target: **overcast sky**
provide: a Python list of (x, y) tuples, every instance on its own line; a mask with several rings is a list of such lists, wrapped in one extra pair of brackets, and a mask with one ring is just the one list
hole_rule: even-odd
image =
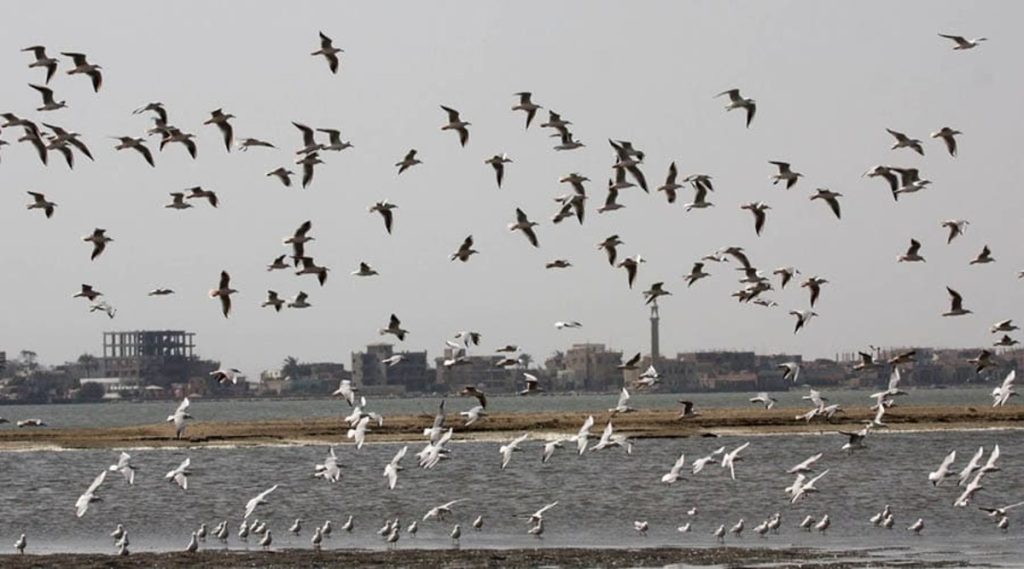
[[(577, 341), (605, 342), (628, 352), (647, 350), (649, 325), (641, 291), (657, 280), (674, 294), (662, 301), (662, 353), (719, 348), (826, 355), (878, 345), (986, 346), (991, 322), (1020, 315), (1022, 190), (1020, 23), (1024, 6), (1016, 2), (480, 2), (195, 2), (17, 3), (7, 7), (0, 51), (0, 109), (81, 132), (96, 157), (69, 170), (56, 153), (44, 168), (17, 128), (4, 129), (0, 168), (2, 299), (1, 351), (35, 350), (49, 364), (100, 351), (103, 330), (182, 329), (196, 332), (200, 354), (254, 374), (292, 355), (304, 361), (350, 361), (350, 352), (375, 341), (393, 311), (411, 333), (399, 348), (441, 352), (444, 340), (461, 329), (481, 331), (487, 352), (506, 343), (516, 343), (540, 359)], [(795, 336), (789, 309), (809, 307), (807, 291), (795, 286), (770, 293), (779, 308), (740, 305), (728, 295), (739, 287), (734, 263), (708, 266), (713, 276), (687, 289), (681, 278), (701, 256), (728, 245), (743, 246), (763, 272), (787, 264), (829, 280), (815, 309), (821, 315)], [(647, 153), (643, 168), (654, 189), (675, 160), (682, 175), (699, 172), (714, 176), (713, 208), (684, 214), (691, 190), (670, 206), (661, 194), (623, 191), (624, 210), (597, 216), (614, 157), (608, 138), (631, 140)], [(310, 189), (285, 188), (264, 173), (292, 161), (301, 139), (290, 121), (340, 129), (355, 148), (326, 155)], [(65, 75), (66, 59), (50, 85), (70, 108), (37, 114), (40, 98), (27, 84), (45, 78), (20, 49), (36, 43), (58, 51), (82, 51), (104, 68), (104, 87), (94, 95), (86, 77)], [(135, 152), (114, 152), (111, 135), (141, 136), (151, 121), (130, 111), (152, 100), (166, 103), (172, 124), (198, 135), (199, 158), (193, 162), (179, 144), (157, 153), (152, 169)], [(307, 218), (314, 222), (309, 253), (333, 270), (322, 289), (312, 277), (264, 270), (273, 258), (288, 251), (280, 242)], [(562, 113), (586, 148), (557, 153), (539, 117), (527, 132), (513, 92), (532, 91), (536, 103)], [(591, 177), (587, 221), (551, 225), (555, 197), (571, 190), (557, 179), (574, 170)], [(918, 167), (933, 186), (894, 203), (883, 180), (860, 177), (874, 163)], [(200, 124), (218, 106), (235, 115), (235, 134), (271, 140), (278, 148), (226, 153), (216, 128)], [(647, 257), (632, 291), (622, 269), (612, 269), (595, 244), (615, 232), (625, 241), (619, 255)], [(219, 193), (220, 208), (164, 209), (170, 193), (197, 184)], [(726, 113), (715, 94), (735, 86), (758, 103), (757, 115), (748, 131), (741, 110)], [(277, 313), (259, 307), (269, 288), (289, 297), (304, 289), (314, 307)], [(81, 283), (92, 283), (118, 311), (115, 320), (88, 311), (88, 302), (71, 298)], [(454, 133), (442, 132), (442, 104), (457, 108), (472, 125), (469, 145), (461, 149)], [(224, 268), (233, 276), (235, 311), (228, 320), (208, 294)], [(506, 228), (518, 206), (538, 222), (539, 250)], [(790, 191), (770, 184), (771, 160), (786, 160), (806, 176)], [(314, 52), (320, 29), (345, 50), (338, 76)], [(891, 152), (886, 126), (926, 140), (923, 158), (906, 149)], [(927, 135), (945, 124), (963, 131), (958, 159)], [(944, 320), (947, 284), (961, 291), (973, 316)], [(116, 240), (96, 262), (81, 237), (101, 226)], [(59, 205), (52, 220), (26, 208), (28, 190), (42, 191)], [(392, 236), (366, 207), (384, 198), (398, 204)], [(773, 206), (761, 238), (741, 204), (756, 199)], [(842, 192), (843, 221), (810, 196), (817, 186)], [(954, 52), (939, 32), (992, 38), (976, 50)], [(500, 191), (485, 158), (503, 151), (513, 158)], [(970, 219), (966, 236), (947, 247), (942, 219)], [(926, 264), (896, 264), (912, 236), (922, 241)], [(470, 233), (480, 253), (464, 265), (447, 258)], [(398, 177), (393, 166), (412, 147), (425, 162)], [(348, 276), (363, 259), (382, 274), (369, 280)], [(994, 265), (967, 265), (986, 243), (993, 247)], [(568, 271), (544, 270), (544, 262), (561, 256), (575, 263)], [(556, 320), (580, 320), (582, 330), (554, 330)], [(173, 297), (147, 298), (154, 287), (174, 288)]]

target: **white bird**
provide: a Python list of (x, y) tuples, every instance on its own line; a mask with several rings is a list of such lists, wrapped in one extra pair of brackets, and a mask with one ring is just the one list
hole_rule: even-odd
[(697, 459), (692, 463), (692, 474), (698, 474), (708, 464), (717, 462), (716, 456), (725, 452), (725, 448), (724, 446), (717, 449), (708, 455)]
[(259, 543), (259, 544), (264, 550), (269, 549), (273, 541), (272, 537), (272, 533), (268, 528)]
[(342, 529), (347, 532), (351, 533), (354, 528), (354, 517), (351, 515), (349, 515), (345, 523), (343, 524)]
[(953, 50), (968, 50), (977, 47), (982, 42), (987, 40), (987, 38), (983, 37), (967, 40), (964, 36), (944, 34), (940, 33), (939, 36), (951, 40), (956, 44), (953, 48)]
[(907, 530), (919, 535), (924, 528), (924, 523), (922, 518), (918, 518), (912, 525), (907, 528)]
[(996, 465), (996, 461), (1000, 458), (1000, 448), (998, 444), (996, 444), (991, 452), (987, 461), (984, 466), (981, 467), (979, 474), (986, 474), (990, 472), (996, 472), (1002, 469)]
[(543, 517), (546, 512), (554, 507), (558, 505), (559, 501), (555, 501), (544, 506), (529, 516), (527, 524), (539, 524), (543, 522)]
[(458, 132), (461, 146), (465, 147), (469, 138), (469, 132), (467, 128), (471, 123), (461, 120), (459, 111), (442, 105), (441, 108), (448, 114), (448, 123), (441, 127), (441, 130), (454, 130)]
[(299, 535), (301, 531), (301, 527), (302, 519), (297, 517), (293, 524), (289, 529), (289, 533), (290, 532), (296, 535)]
[(221, 385), (229, 382), (236, 385), (240, 379), (245, 379), (244, 374), (239, 370), (235, 368), (220, 368), (208, 374), (212, 377), (217, 380)]
[(950, 298), (950, 310), (941, 315), (945, 317), (961, 316), (972, 313), (971, 311), (963, 308), (963, 301), (962, 297), (958, 292), (947, 286), (946, 288)]
[(607, 410), (612, 414), (632, 412), (636, 410), (627, 404), (631, 396), (624, 385), (620, 393), (616, 406)]
[(1018, 395), (1014, 390), (1015, 374), (1015, 370), (1011, 370), (1004, 379), (1001, 385), (994, 388), (992, 392), (993, 402), (993, 407), (1002, 406), (1008, 401), (1011, 396)]
[(446, 515), (451, 514), (451, 507), (459, 503), (466, 501), (466, 499), (457, 499), (438, 506), (431, 509), (423, 516), (422, 521), (427, 521), (433, 519), (437, 519), (440, 521), (444, 521)]
[(357, 449), (361, 449), (365, 442), (366, 435), (370, 417), (367, 415), (360, 418), (355, 427), (347, 430), (346, 437), (355, 441)]
[(830, 527), (831, 523), (830, 519), (828, 514), (825, 514), (818, 523), (813, 527), (821, 533), (825, 533), (828, 528)]
[(355, 402), (355, 394), (357, 390), (351, 386), (351, 380), (341, 380), (338, 390), (333, 391), (332, 395), (341, 395), (352, 408)]
[(576, 442), (577, 444), (578, 454), (582, 455), (585, 451), (588, 445), (589, 439), (591, 435), (591, 430), (595, 422), (594, 417), (590, 414), (586, 419), (576, 435), (567, 440), (571, 442)]
[[(794, 483), (794, 490), (792, 494), (791, 503), (795, 503), (810, 493), (815, 493), (819, 490), (815, 487), (815, 483), (825, 476), (830, 471), (827, 469), (820, 474), (796, 487), (796, 483)], [(798, 475), (798, 480), (801, 475)]]
[(18, 554), (24, 554), (24, 551), (27, 545), (26, 535), (23, 532), (15, 543), (14, 546)]
[(748, 128), (756, 112), (756, 104), (755, 100), (741, 97), (739, 89), (734, 88), (723, 92), (715, 96), (716, 98), (725, 95), (729, 96), (730, 102), (724, 107), (728, 111), (738, 108), (744, 108), (746, 111), (746, 127)]
[(82, 517), (87, 512), (89, 505), (94, 502), (102, 501), (102, 498), (96, 495), (98, 489), (105, 479), (108, 470), (104, 470), (94, 479), (88, 488), (77, 500), (75, 505), (77, 517)]
[(466, 418), (466, 420), (463, 426), (468, 427), (474, 424), (483, 418), (487, 416), (487, 414), (483, 406), (477, 405), (468, 410), (458, 413), (462, 416)]
[(958, 477), (958, 486), (964, 486), (972, 475), (981, 468), (981, 459), (984, 453), (984, 447), (979, 447), (979, 448), (965, 467), (961, 471)]
[(744, 520), (742, 517), (735, 525), (730, 528), (729, 532), (737, 536), (737, 537), (741, 537), (741, 535), (744, 529)]
[(643, 536), (646, 537), (649, 526), (648, 522), (646, 520), (642, 521), (634, 521), (633, 524), (634, 529)]
[(450, 534), (451, 539), (458, 545), (461, 535), (461, 525), (456, 523)]
[(777, 366), (778, 368), (783, 370), (783, 380), (787, 380), (792, 379), (795, 384), (798, 381), (801, 369), (799, 363), (795, 362), (785, 362)]
[(910, 148), (923, 157), (924, 153), (921, 139), (912, 139), (905, 134), (888, 128), (885, 130), (896, 139), (896, 141), (891, 148), (893, 150), (901, 148)]
[(733, 480), (736, 480), (735, 471), (735, 462), (743, 459), (738, 455), (750, 445), (749, 441), (723, 455), (721, 466), (730, 469), (730, 475)]
[(176, 484), (183, 490), (187, 490), (188, 486), (188, 477), (191, 473), (189, 469), (191, 463), (190, 458), (186, 458), (175, 468), (170, 471), (165, 475), (165, 479)]
[(1005, 506), (995, 508), (979, 507), (980, 510), (987, 512), (990, 517), (995, 517), (1006, 518), (1007, 514), (1007, 511), (1024, 505), (1024, 501), (1023, 501)]
[(805, 530), (810, 531), (815, 522), (815, 518), (811, 515), (807, 515), (804, 519), (799, 525), (800, 528)]
[(981, 484), (981, 481), (984, 475), (984, 472), (979, 471), (974, 477), (966, 486), (964, 490), (960, 495), (953, 503), (953, 507), (965, 507), (969, 505), (974, 494), (984, 488)]
[(330, 446), (328, 456), (323, 464), (316, 464), (314, 476), (321, 478), (331, 483), (335, 483), (339, 481), (341, 477), (341, 469), (333, 446)]
[(691, 530), (691, 523), (687, 523), (681, 526), (677, 527), (677, 531), (681, 533), (689, 533)]
[(807, 473), (813, 471), (813, 466), (823, 455), (823, 453), (817, 453), (788, 470), (787, 473), (793, 474), (794, 473)]
[(772, 409), (777, 401), (775, 398), (769, 396), (767, 392), (759, 392), (756, 396), (749, 399), (750, 403), (759, 403), (764, 405), (765, 409)]
[(723, 523), (711, 534), (720, 542), (724, 541), (725, 531), (725, 527)]
[(525, 433), (518, 437), (517, 437), (505, 445), (500, 446), (499, 451), (502, 457), (501, 469), (505, 469), (511, 461), (512, 455), (513, 452), (519, 450), (518, 445), (528, 439), (528, 433)]
[(122, 451), (116, 464), (109, 466), (109, 471), (114, 472), (120, 472), (129, 485), (133, 485), (134, 481), (136, 468), (130, 463), (131, 458), (129, 454)]
[(668, 473), (664, 474), (661, 478), (662, 483), (673, 484), (679, 479), (682, 469), (685, 464), (685, 453), (681, 453), (679, 457), (673, 465)]
[(247, 502), (245, 509), (244, 519), (248, 519), (258, 506), (262, 505), (267, 503), (266, 498), (279, 487), (276, 483), (275, 485), (259, 494)]
[(385, 467), (384, 471), (384, 475), (388, 480), (388, 485), (389, 489), (394, 490), (396, 486), (399, 472), (402, 468), (399, 463), (403, 459), (407, 452), (409, 446), (403, 446)]
[(195, 553), (198, 549), (198, 541), (196, 532), (192, 532), (191, 535), (190, 541), (187, 546), (185, 550), (188, 553)]
[(314, 533), (311, 539), (311, 543), (315, 551), (320, 551), (321, 547), (323, 536), (321, 532), (321, 528), (318, 527), (314, 529)]
[(185, 420), (187, 419), (191, 419), (192, 417), (187, 411), (190, 405), (189, 397), (185, 397), (176, 409), (175, 412), (167, 417), (166, 422), (173, 422), (175, 426), (175, 438), (180, 439), (186, 427)]
[(560, 439), (562, 438), (545, 443), (542, 452), (542, 463), (546, 463), (552, 457), (554, 453), (557, 448), (562, 448), (563, 442), (567, 439)]
[(481, 514), (472, 522), (472, 526), (475, 530), (479, 531), (482, 529), (483, 525), (483, 515)]
[(950, 471), (950, 467), (956, 458), (956, 450), (952, 451), (945, 457), (937, 470), (928, 474), (928, 480), (935, 486), (940, 484), (947, 478), (955, 475)]

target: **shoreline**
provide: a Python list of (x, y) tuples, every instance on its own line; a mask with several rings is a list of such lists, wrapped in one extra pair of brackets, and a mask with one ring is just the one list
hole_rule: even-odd
[[(491, 415), (468, 429), (462, 428), (463, 419), (454, 412), (447, 413), (447, 425), (454, 428), (453, 442), (502, 440), (525, 432), (537, 434), (537, 439), (574, 435), (589, 414), (595, 417), (594, 435), (598, 435), (605, 422), (611, 419), (617, 431), (636, 439), (799, 434), (825, 434), (858, 429), (875, 414), (865, 407), (844, 412), (830, 423), (815, 421), (808, 424), (795, 418), (805, 408), (715, 408), (703, 410), (700, 415), (680, 420), (676, 410), (649, 410), (613, 415), (606, 411), (579, 412), (505, 413)], [(162, 423), (126, 427), (65, 429), (52, 427), (0, 429), (0, 451), (18, 450), (246, 446), (278, 444), (352, 444), (346, 437), (347, 427), (340, 418), (348, 410), (340, 408), (339, 418), (325, 418), (232, 422), (191, 421), (182, 440), (173, 439), (173, 425)], [(891, 408), (884, 419), (889, 428), (874, 431), (883, 432), (1024, 428), (1024, 406), (989, 408), (970, 406), (946, 405), (942, 406), (902, 406)], [(370, 426), (366, 443), (389, 442), (418, 442), (423, 440), (422, 432), (432, 424), (433, 417), (426, 415), (385, 416), (383, 427)]]
[[(255, 567), (284, 569), (348, 565), (360, 567), (401, 567), (417, 569), (488, 567), (498, 568), (555, 567), (566, 569), (598, 567), (663, 567), (675, 564), (734, 566), (769, 565), (776, 569), (848, 569), (885, 566), (894, 559), (875, 555), (877, 551), (837, 551), (795, 548), (739, 548), (735, 547), (689, 548), (683, 547), (631, 548), (437, 549), (404, 549), (400, 546), (392, 551), (334, 550), (319, 552), (308, 550), (275, 550), (268, 552), (201, 551), (195, 554), (181, 553), (138, 553), (127, 556), (87, 554), (0, 555), (0, 564), (7, 568), (22, 569), (45, 567), (63, 567), (73, 569), (128, 568), (147, 568), (156, 567), (169, 569), (242, 568)], [(936, 567), (965, 566), (957, 563), (916, 559), (915, 567)]]

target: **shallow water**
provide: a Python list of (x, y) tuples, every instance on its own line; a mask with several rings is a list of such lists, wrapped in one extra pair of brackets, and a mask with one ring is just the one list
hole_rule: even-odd
[[(0, 452), (0, 471), (5, 489), (0, 498), (0, 539), (12, 542), (24, 531), (32, 552), (114, 552), (108, 535), (119, 521), (129, 529), (133, 551), (181, 550), (200, 523), (230, 522), (230, 548), (258, 548), (238, 541), (237, 532), (246, 500), (275, 483), (281, 486), (254, 515), (273, 529), (275, 548), (308, 548), (313, 525), (330, 518), (335, 531), (324, 547), (382, 549), (386, 545), (376, 533), (386, 518), (399, 517), (406, 525), (437, 504), (464, 497), (449, 522), (422, 522), (417, 538), (403, 532), (399, 547), (439, 548), (453, 545), (448, 536), (454, 523), (463, 524), (463, 547), (638, 547), (664, 545), (715, 546), (711, 533), (720, 523), (729, 527), (742, 517), (748, 527), (742, 538), (727, 538), (726, 543), (745, 546), (880, 549), (882, 557), (974, 561), (1012, 566), (1024, 557), (1024, 508), (1011, 511), (1009, 533), (1001, 533), (977, 505), (1002, 505), (1024, 499), (1024, 455), (1019, 431), (944, 432), (872, 434), (868, 449), (850, 455), (838, 450), (845, 439), (836, 435), (755, 437), (744, 453), (734, 481), (716, 464), (671, 486), (658, 482), (681, 451), (687, 453), (687, 463), (722, 445), (735, 447), (747, 438), (643, 440), (630, 456), (617, 449), (578, 455), (562, 448), (547, 465), (539, 462), (541, 443), (527, 441), (506, 470), (499, 470), (498, 443), (455, 443), (451, 457), (429, 472), (415, 467), (412, 444), (396, 491), (387, 490), (382, 468), (401, 445), (369, 444), (359, 451), (349, 444), (336, 447), (344, 468), (342, 481), (335, 485), (312, 477), (314, 463), (323, 461), (326, 445), (228, 448), (133, 450), (133, 462), (140, 468), (133, 488), (112, 472), (98, 494), (105, 500), (92, 505), (84, 518), (75, 518), (73, 504), (95, 475), (115, 461), (117, 452), (109, 450)], [(1000, 444), (1002, 470), (985, 477), (985, 486), (968, 509), (950, 505), (959, 492), (954, 481), (933, 488), (926, 477), (950, 449), (959, 451), (955, 469), (962, 468), (975, 449)], [(822, 491), (792, 506), (782, 490), (792, 480), (785, 470), (816, 452), (824, 452), (818, 470), (831, 469), (818, 485)], [(555, 499), (561, 502), (545, 516), (545, 533), (541, 541), (526, 534), (527, 524), (513, 514), (532, 512)], [(188, 492), (164, 481), (162, 475), (190, 455), (194, 472)], [(796, 529), (805, 515), (829, 514), (834, 524), (825, 536)], [(760, 538), (750, 530), (774, 511), (783, 513), (781, 534)], [(897, 526), (890, 531), (873, 527), (867, 520), (887, 502), (893, 505)], [(921, 537), (910, 534), (905, 528), (921, 516), (927, 525)], [(299, 538), (285, 531), (298, 516), (307, 521)], [(634, 520), (647, 520), (652, 528), (644, 538), (631, 529)], [(356, 528), (350, 535), (339, 528), (349, 515), (355, 515)], [(478, 514), (484, 515), (484, 531), (474, 532), (469, 525)], [(693, 532), (681, 535), (675, 528), (691, 520)], [(685, 510), (697, 505), (700, 514), (690, 519)], [(225, 547), (209, 537), (204, 547)]]
[[(41, 418), (53, 427), (81, 428), (86, 427), (113, 427), (160, 423), (177, 408), (175, 401), (132, 402), (56, 405), (0, 405), (0, 415), (12, 421), (33, 417)], [(304, 400), (193, 400), (190, 412), (198, 421), (249, 421), (330, 417), (349, 414), (350, 408), (338, 399), (320, 398)], [(618, 394), (588, 394), (584, 395), (548, 395), (532, 397), (498, 396), (488, 397), (488, 410), (493, 413), (516, 412), (569, 411), (575, 412), (602, 411), (615, 406)], [(694, 400), (698, 408), (754, 407), (748, 400), (754, 394), (748, 393), (651, 394), (634, 392), (629, 404), (638, 408), (665, 409), (678, 407), (678, 399)], [(901, 398), (900, 405), (970, 405), (984, 407), (991, 405), (991, 386), (965, 389), (914, 389), (909, 396)], [(369, 399), (369, 408), (385, 416), (400, 414), (434, 414), (441, 396), (431, 397)], [(863, 407), (872, 404), (867, 390), (824, 390), (823, 394), (833, 403), (838, 403), (844, 407)], [(780, 407), (811, 407), (800, 398), (808, 392), (801, 388), (786, 392), (773, 393)], [(472, 399), (447, 396), (449, 411), (464, 410), (475, 404)]]

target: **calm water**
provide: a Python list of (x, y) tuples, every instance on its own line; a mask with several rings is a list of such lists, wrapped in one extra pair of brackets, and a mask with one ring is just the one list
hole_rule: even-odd
[[(172, 401), (135, 403), (128, 402), (64, 405), (0, 405), (0, 415), (12, 421), (33, 417), (41, 418), (53, 427), (111, 427), (158, 423), (164, 421), (178, 404)], [(338, 399), (323, 398), (304, 400), (194, 400), (190, 412), (199, 421), (246, 421), (327, 417), (348, 415), (350, 408)], [(496, 412), (574, 411), (603, 411), (615, 405), (618, 395), (556, 395), (532, 397), (488, 397), (488, 411)], [(629, 404), (638, 408), (675, 408), (679, 398), (694, 400), (698, 407), (740, 407), (753, 406), (747, 401), (753, 394), (742, 393), (654, 394), (634, 393)], [(924, 389), (912, 391), (910, 396), (901, 398), (900, 404), (905, 406), (950, 404), (987, 406), (991, 404), (991, 386), (966, 389)], [(433, 415), (440, 397), (369, 399), (369, 407), (383, 415), (427, 413)], [(866, 397), (872, 392), (863, 390), (825, 390), (823, 394), (833, 402), (848, 407), (869, 405), (872, 401)], [(774, 394), (780, 407), (811, 407), (800, 397), (808, 392), (805, 388)], [(465, 410), (475, 404), (475, 399), (448, 396), (448, 411)]]
[[(1011, 511), (1010, 533), (1002, 534), (976, 505), (1007, 504), (1024, 498), (1024, 455), (1019, 431), (944, 432), (871, 435), (868, 449), (849, 455), (839, 450), (843, 437), (826, 435), (640, 441), (631, 456), (616, 449), (579, 456), (563, 449), (547, 464), (540, 463), (540, 442), (525, 442), (507, 470), (499, 470), (498, 443), (455, 443), (451, 458), (430, 472), (416, 468), (412, 454), (422, 445), (412, 444), (396, 491), (387, 491), (381, 469), (401, 445), (372, 443), (359, 450), (346, 444), (337, 448), (344, 467), (342, 482), (333, 485), (312, 477), (313, 467), (327, 452), (325, 445), (131, 451), (139, 470), (135, 487), (128, 487), (115, 472), (99, 490), (104, 501), (93, 504), (84, 518), (75, 518), (72, 505), (94, 476), (117, 458), (115, 450), (0, 452), (0, 470), (5, 488), (0, 497), (0, 539), (12, 543), (21, 532), (28, 534), (30, 551), (114, 552), (108, 534), (119, 521), (129, 529), (133, 551), (182, 549), (199, 523), (230, 522), (230, 548), (245, 548), (236, 535), (246, 500), (276, 482), (280, 487), (254, 515), (273, 529), (276, 547), (308, 547), (312, 524), (331, 519), (335, 533), (324, 547), (382, 549), (385, 543), (375, 533), (386, 517), (400, 517), (406, 525), (437, 504), (464, 497), (450, 522), (424, 522), (416, 539), (403, 532), (399, 547), (450, 547), (448, 536), (454, 522), (463, 524), (462, 547), (715, 545), (711, 530), (745, 517), (748, 530), (741, 539), (727, 539), (728, 544), (776, 547), (881, 548), (893, 558), (962, 559), (1011, 566), (1024, 558), (1024, 508)], [(950, 506), (959, 491), (953, 483), (933, 488), (925, 477), (951, 448), (959, 451), (958, 470), (974, 449), (998, 443), (1002, 447), (1001, 472), (991, 473), (969, 509)], [(681, 451), (687, 453), (687, 463), (721, 445), (734, 446), (750, 439), (735, 482), (716, 464), (669, 487), (658, 482)], [(792, 507), (782, 489), (792, 480), (783, 471), (817, 451), (826, 453), (818, 467), (832, 470), (819, 484), (821, 492)], [(561, 503), (547, 514), (543, 541), (527, 535), (525, 523), (512, 516), (557, 500)], [(188, 492), (164, 481), (161, 476), (189, 455), (195, 472)], [(805, 533), (795, 527), (804, 516), (829, 513), (834, 523), (827, 535)], [(749, 530), (775, 510), (784, 516), (781, 534), (762, 539)], [(875, 528), (867, 520), (887, 502), (895, 508), (896, 528), (891, 531)], [(286, 531), (296, 516), (310, 521), (298, 539)], [(923, 536), (915, 537), (904, 529), (920, 516), (927, 523)], [(632, 520), (648, 520), (651, 528), (646, 539), (633, 532)], [(356, 520), (356, 531), (347, 535), (339, 527), (350, 513)], [(479, 513), (485, 516), (484, 530), (476, 533), (468, 525)], [(694, 532), (680, 535), (675, 528), (690, 520)], [(691, 505), (700, 508), (695, 519), (685, 515)], [(226, 547), (209, 538), (206, 547)], [(136, 406), (101, 406), (102, 411)]]

